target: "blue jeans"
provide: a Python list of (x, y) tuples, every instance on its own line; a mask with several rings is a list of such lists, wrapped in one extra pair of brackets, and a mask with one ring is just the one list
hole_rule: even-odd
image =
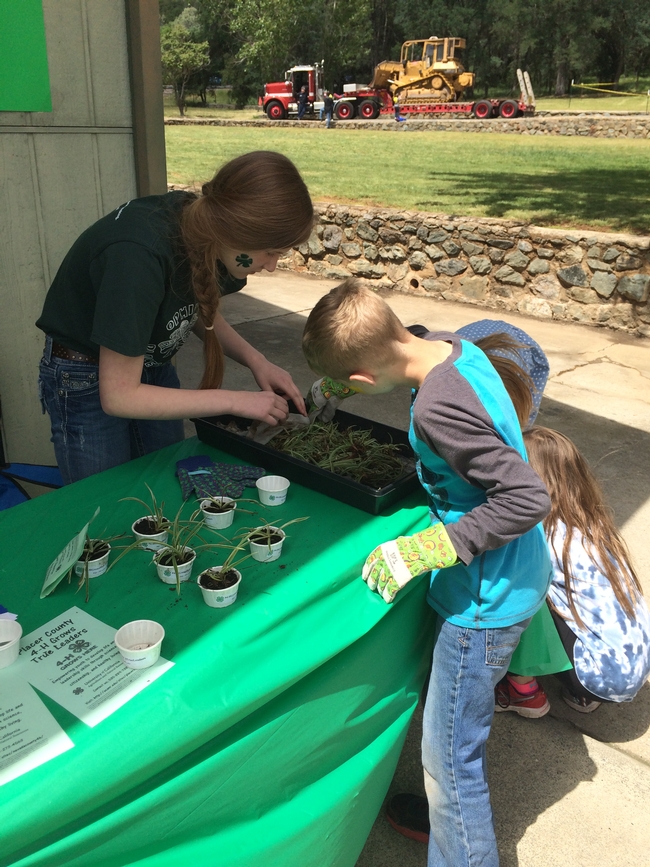
[[(65, 485), (183, 440), (184, 436), (182, 420), (135, 420), (107, 415), (102, 411), (99, 395), (99, 369), (97, 364), (61, 359), (51, 355), (51, 338), (47, 336), (44, 354), (39, 366), (39, 393), (43, 410), (50, 415), (53, 444), (58, 465)], [(174, 366), (170, 363), (163, 366), (143, 369), (142, 383), (178, 389), (180, 385)]]
[(494, 713), (494, 688), (506, 673), (512, 655), (530, 618), (513, 626), (497, 629), (472, 629), (453, 625), (439, 617), (437, 638), (434, 647), (432, 669), (424, 711), (422, 750), (425, 784), (429, 806), (431, 831), (429, 840), (428, 867), (497, 867), (499, 863), (486, 772), (486, 745)]

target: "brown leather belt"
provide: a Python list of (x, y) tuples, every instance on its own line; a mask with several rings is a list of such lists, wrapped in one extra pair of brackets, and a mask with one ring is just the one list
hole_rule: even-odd
[(55, 357), (73, 361), (83, 362), (96, 364), (100, 363), (98, 357), (84, 354), (70, 349), (53, 340), (52, 345), (51, 354)]

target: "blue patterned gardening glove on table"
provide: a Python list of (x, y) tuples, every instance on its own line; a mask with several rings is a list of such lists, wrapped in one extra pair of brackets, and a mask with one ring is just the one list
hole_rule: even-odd
[(207, 455), (198, 455), (178, 461), (176, 465), (183, 498), (187, 499), (193, 491), (199, 499), (222, 496), (237, 498), (242, 496), (245, 486), (254, 487), (256, 482), (265, 473), (264, 468), (213, 462)]
[(355, 390), (350, 387), (337, 382), (327, 377), (323, 377), (315, 382), (305, 400), (306, 407), (310, 422), (318, 420), (324, 422), (330, 422), (342, 400), (355, 394)]
[(425, 530), (410, 536), (401, 536), (395, 540), (384, 543), (373, 550), (366, 560), (363, 567), (362, 576), (370, 589), (380, 594), (386, 603), (391, 603), (402, 587), (412, 579), (428, 571), (450, 567), (458, 562), (457, 554), (443, 524), (438, 522)]

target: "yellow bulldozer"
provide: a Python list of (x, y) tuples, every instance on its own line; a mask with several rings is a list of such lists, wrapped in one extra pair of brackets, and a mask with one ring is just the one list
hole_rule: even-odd
[(384, 61), (376, 66), (370, 88), (389, 90), (394, 100), (399, 99), (400, 106), (410, 103), (424, 104), (429, 103), (454, 102), (458, 100), (465, 89), (471, 87), (474, 81), (474, 73), (465, 71), (461, 61), (461, 52), (466, 46), (465, 39), (454, 37), (440, 38), (432, 37), (428, 39), (407, 41), (402, 45), (400, 61)]

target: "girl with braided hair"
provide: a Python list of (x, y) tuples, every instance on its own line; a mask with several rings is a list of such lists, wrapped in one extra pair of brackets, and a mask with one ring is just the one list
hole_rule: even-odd
[[(280, 255), (309, 238), (313, 222), (313, 209), (307, 188), (293, 163), (280, 153), (258, 150), (230, 160), (203, 186), (201, 197), (183, 190), (129, 201), (95, 223), (78, 238), (66, 256), (48, 292), (37, 326), (46, 333), (45, 351), (40, 366), (39, 387), (43, 409), (50, 414), (55, 456), (67, 484), (183, 439), (183, 418), (228, 413), (274, 425), (288, 416), (288, 399), (304, 412), (304, 401), (289, 373), (273, 364), (232, 329), (219, 311), (220, 296), (241, 290), (252, 273), (275, 270)], [(171, 360), (192, 330), (204, 341), (205, 371), (199, 389), (182, 389)], [(249, 367), (261, 391), (254, 392), (221, 390), (225, 355)]]

